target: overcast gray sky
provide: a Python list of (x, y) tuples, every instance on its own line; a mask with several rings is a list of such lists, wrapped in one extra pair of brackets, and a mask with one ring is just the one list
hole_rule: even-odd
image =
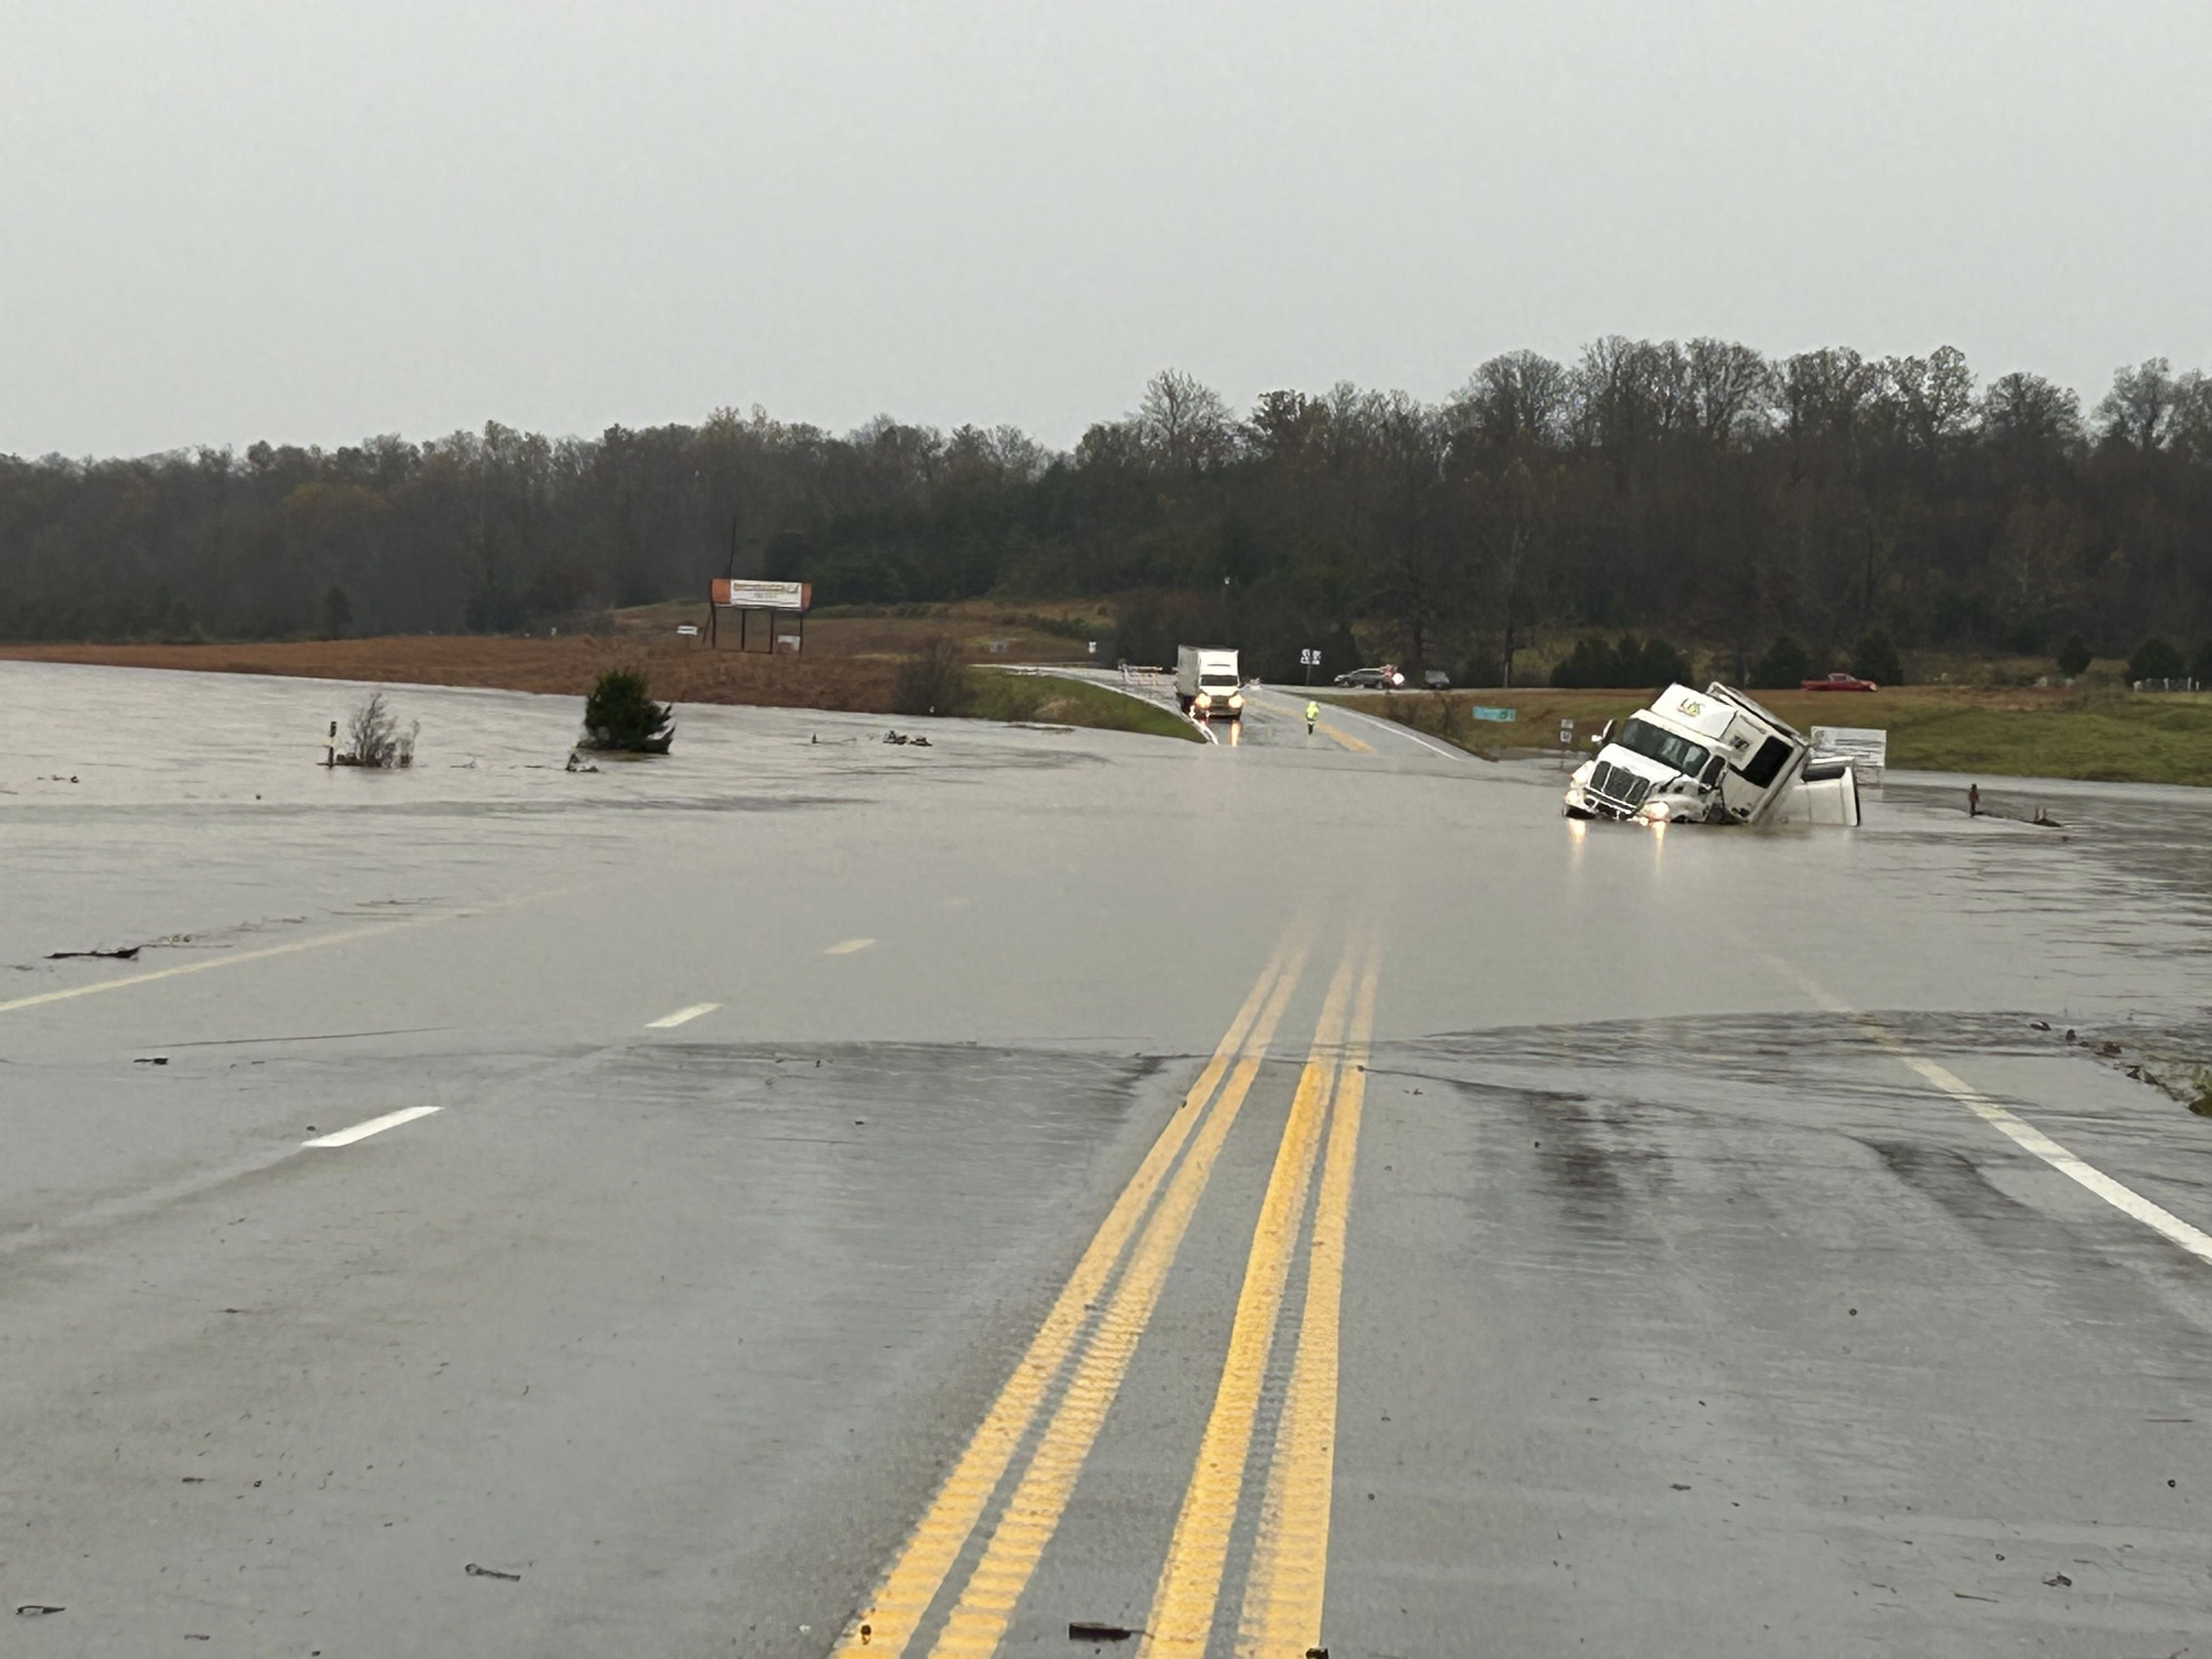
[(2098, 396), (2116, 365), (2155, 354), (2212, 368), (2212, 4), (2206, 2), (1550, 0), (1546, 3), (681, 3), (0, 4), (0, 451), (104, 454), (267, 438), (325, 444), (502, 422), (562, 434), (696, 418), (726, 403), (843, 428), (882, 410), (934, 423), (1014, 422), (1055, 445), (1133, 405), (1149, 373), (1179, 365), (1243, 405), (1261, 390), (1347, 379), (1439, 397), (1489, 355), (1525, 344), (1567, 358), (1596, 334), (1735, 337), (1775, 353), (1836, 343), (1875, 355), (1960, 345), (1982, 376), (2030, 367)]

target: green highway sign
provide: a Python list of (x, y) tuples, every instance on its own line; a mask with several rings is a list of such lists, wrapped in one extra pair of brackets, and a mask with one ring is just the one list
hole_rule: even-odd
[(1493, 708), (1474, 706), (1468, 710), (1472, 718), (1478, 720), (1498, 722), (1512, 722), (1516, 719), (1516, 710), (1510, 708)]

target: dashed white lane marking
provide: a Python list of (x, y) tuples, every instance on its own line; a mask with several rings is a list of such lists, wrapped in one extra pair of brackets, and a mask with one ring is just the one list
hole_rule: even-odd
[(2086, 1162), (2047, 1135), (1978, 1092), (1947, 1069), (1892, 1044), (1893, 1049), (1907, 1066), (2028, 1151), (2117, 1208), (2157, 1231), (2200, 1260), (2212, 1263), (2212, 1236), (2185, 1222)]
[(2201, 1261), (2212, 1264), (2212, 1236), (2185, 1222), (2075, 1155), (2056, 1140), (1975, 1089), (1946, 1068), (1912, 1052), (1875, 1020), (1858, 1012), (1791, 963), (1769, 951), (1761, 953), (1807, 991), (1817, 1003), (1850, 1018), (1905, 1065), (2045, 1163), (2126, 1214), (2149, 1227)]
[(710, 1001), (687, 1006), (663, 1017), (648, 1022), (646, 1029), (667, 1029), (679, 1026), (691, 1020), (715, 1011), (724, 1005)]
[(850, 954), (869, 948), (878, 942), (873, 938), (861, 938), (842, 941), (826, 948), (823, 954), (835, 956)]
[(419, 1106), (402, 1109), (369, 1120), (337, 1132), (307, 1140), (301, 1145), (313, 1148), (342, 1147), (393, 1127), (441, 1111), (442, 1108), (433, 1106)]

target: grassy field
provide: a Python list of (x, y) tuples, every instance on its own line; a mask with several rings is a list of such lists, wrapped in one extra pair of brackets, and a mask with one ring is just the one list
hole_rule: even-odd
[[(1754, 694), (1778, 714), (1804, 731), (1815, 723), (1887, 729), (1891, 766), (1999, 776), (2033, 776), (2212, 786), (2212, 694), (2135, 694), (2069, 689), (1908, 687), (1863, 695), (1776, 691)], [(1510, 750), (1556, 747), (1561, 719), (1576, 720), (1577, 741), (1642, 706), (1649, 695), (1632, 691), (1539, 690), (1400, 694), (1385, 698), (1343, 699), (1352, 706), (1387, 716), (1476, 752), (1495, 757)], [(1513, 708), (1518, 718), (1510, 725), (1475, 721), (1467, 713), (1470, 705)]]
[(972, 702), (963, 711), (974, 717), (1009, 721), (1070, 725), (1138, 732), (1203, 743), (1196, 728), (1164, 707), (1097, 685), (1054, 676), (1021, 675), (978, 668), (969, 673)]

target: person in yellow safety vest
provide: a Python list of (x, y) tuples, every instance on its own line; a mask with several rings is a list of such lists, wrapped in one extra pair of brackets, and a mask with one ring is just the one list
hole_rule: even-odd
[(1313, 734), (1320, 712), (1318, 702), (1310, 699), (1305, 708), (1304, 714), (1309, 737)]

